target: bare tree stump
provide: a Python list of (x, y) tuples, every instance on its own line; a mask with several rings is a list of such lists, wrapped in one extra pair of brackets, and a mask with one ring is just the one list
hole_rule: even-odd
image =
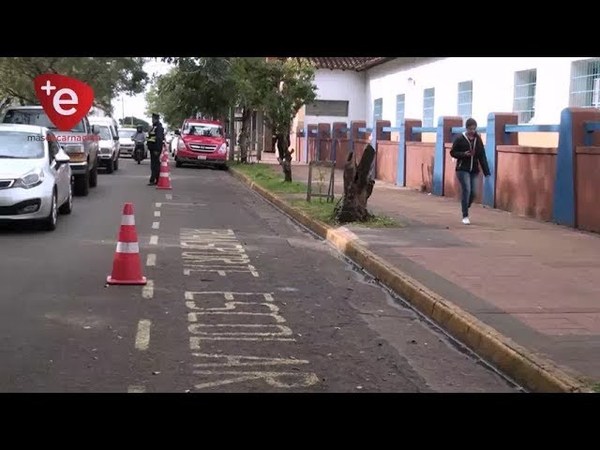
[(375, 156), (375, 149), (368, 144), (357, 167), (354, 158), (354, 152), (349, 152), (344, 170), (344, 194), (341, 204), (337, 207), (335, 212), (337, 221), (341, 223), (355, 222), (358, 221), (364, 222), (373, 216), (367, 211), (367, 200), (371, 196), (375, 182), (370, 176), (371, 169)]

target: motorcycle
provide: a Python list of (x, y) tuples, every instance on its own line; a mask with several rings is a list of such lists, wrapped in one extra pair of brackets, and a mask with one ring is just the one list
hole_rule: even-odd
[(133, 157), (133, 158), (139, 165), (146, 157), (146, 152), (145, 145), (143, 144), (137, 144), (137, 142), (134, 148)]

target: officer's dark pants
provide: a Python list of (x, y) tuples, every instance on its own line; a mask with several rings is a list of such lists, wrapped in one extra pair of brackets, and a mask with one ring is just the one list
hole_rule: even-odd
[(160, 169), (160, 150), (151, 148), (153, 149), (149, 149), (151, 161), (151, 174), (149, 182), (155, 184), (158, 182)]

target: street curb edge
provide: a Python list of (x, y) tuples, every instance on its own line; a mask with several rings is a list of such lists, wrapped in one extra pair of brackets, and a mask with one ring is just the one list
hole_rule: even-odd
[(234, 177), (265, 198), (300, 223), (324, 239), (328, 240), (341, 252), (418, 310), (459, 341), (531, 392), (593, 392), (590, 388), (576, 378), (567, 374), (552, 363), (533, 354), (510, 339), (446, 299), (440, 296), (406, 274), (398, 270), (340, 230), (311, 218), (276, 195), (261, 187), (240, 171), (230, 167), (229, 171)]

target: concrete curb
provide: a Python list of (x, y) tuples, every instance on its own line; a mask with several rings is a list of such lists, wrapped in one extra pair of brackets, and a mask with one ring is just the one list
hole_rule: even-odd
[(230, 168), (230, 173), (297, 221), (323, 238), (334, 244), (336, 248), (436, 323), (448, 333), (531, 392), (594, 392), (591, 388), (576, 378), (564, 372), (551, 362), (538, 357), (470, 314), (430, 290), (425, 286), (397, 269), (359, 243), (356, 238), (348, 235), (343, 228), (337, 229), (311, 218), (282, 199), (253, 182), (249, 177), (234, 168)]

